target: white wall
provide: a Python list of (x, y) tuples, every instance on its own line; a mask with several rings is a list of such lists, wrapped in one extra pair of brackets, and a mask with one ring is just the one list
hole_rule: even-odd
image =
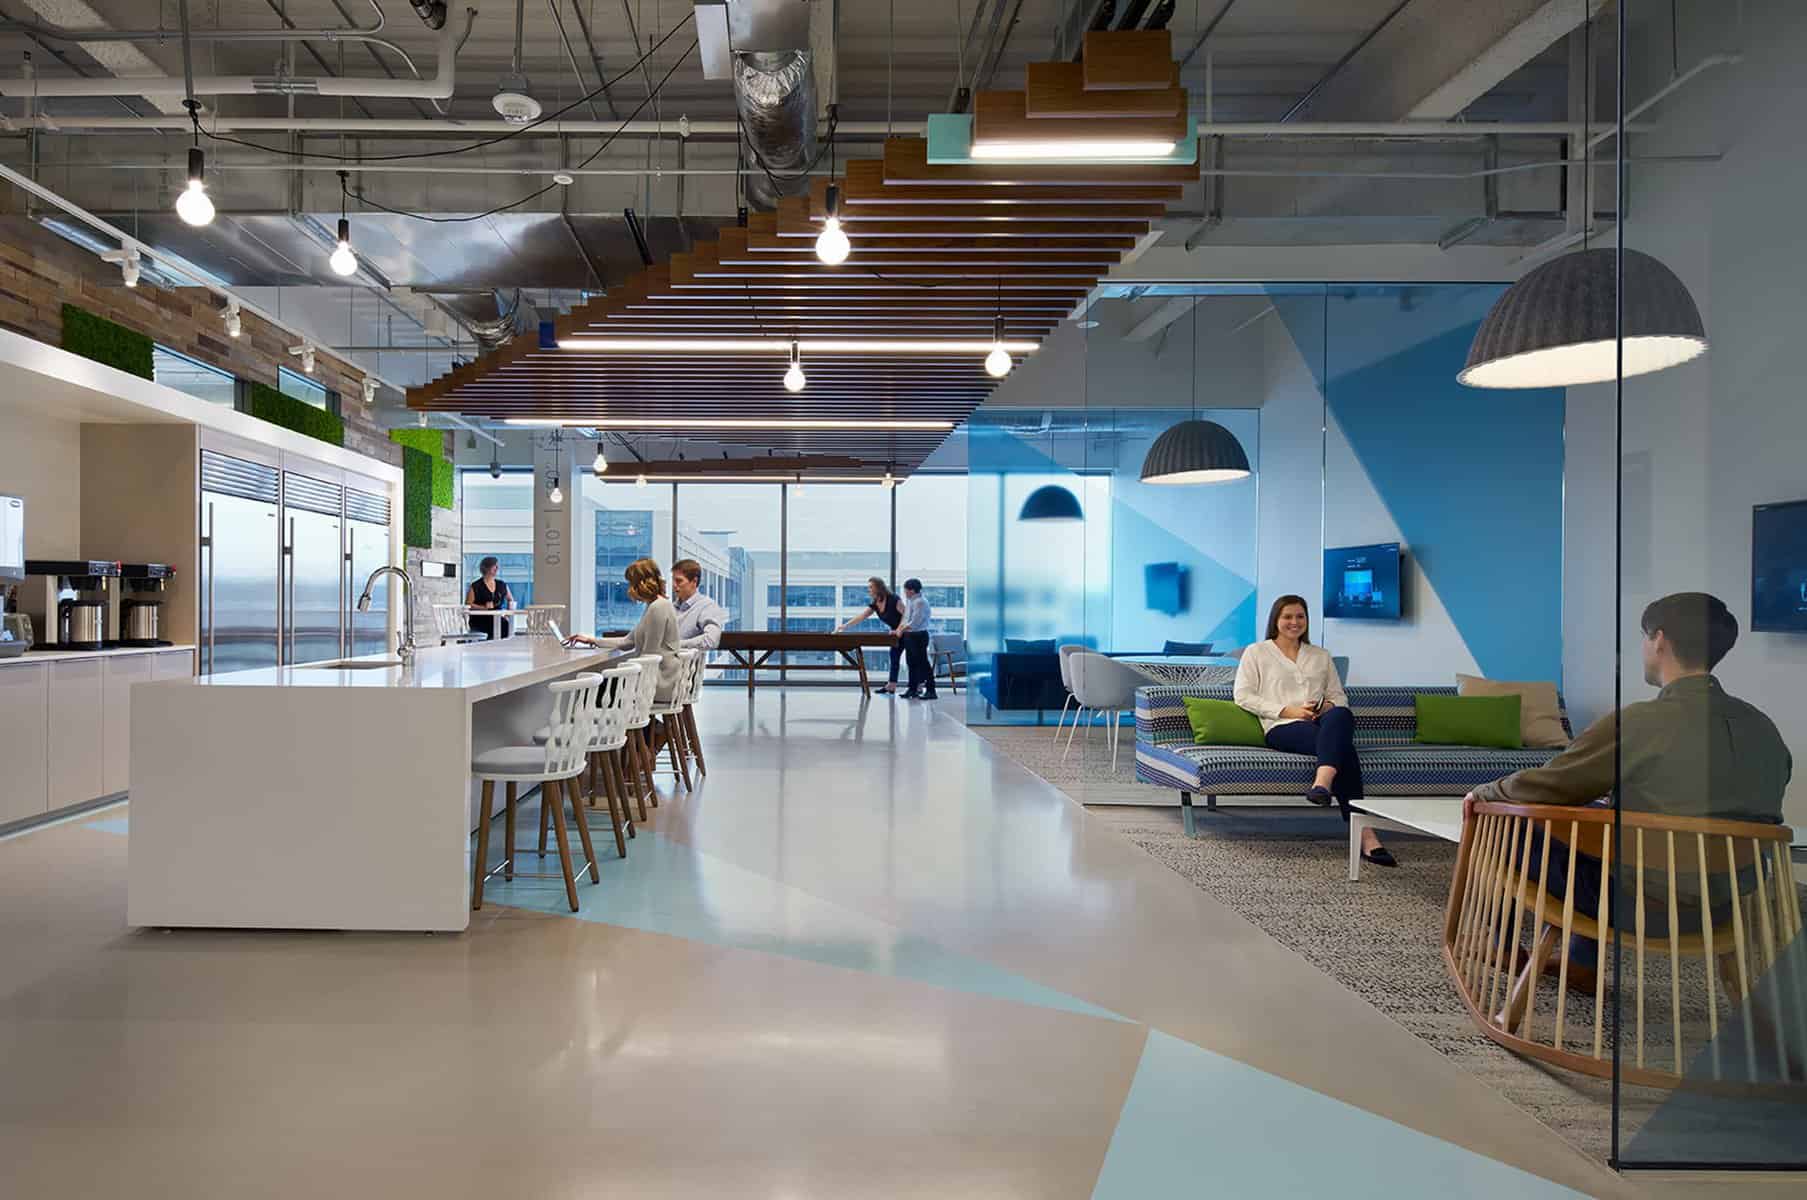
[(28, 558), (75, 558), (80, 556), (80, 494), (81, 424), (71, 421), (57, 421), (29, 411), (20, 411), (0, 406), (0, 493), (23, 495), (26, 504), (25, 548)]
[[(1758, 503), (1807, 498), (1807, 411), (1798, 364), (1806, 254), (1798, 229), (1799, 197), (1807, 193), (1807, 161), (1799, 153), (1798, 114), (1807, 110), (1807, 87), (1798, 65), (1807, 54), (1807, 8), (1787, 0), (1749, 0), (1741, 64), (1707, 73), (1658, 110), (1661, 128), (1632, 147), (1638, 156), (1720, 149), (1719, 163), (1633, 163), (1626, 230), (1627, 245), (1658, 256), (1680, 275), (1701, 309), (1712, 349), (1697, 363), (1625, 382), (1623, 606), (1613, 622), (1613, 507), (1609, 504), (1613, 459), (1610, 387), (1571, 390), (1569, 560), (1565, 623), (1572, 667), (1594, 713), (1611, 706), (1612, 640), (1606, 629), (1615, 623), (1625, 658), (1624, 698), (1636, 701), (1652, 693), (1639, 679), (1637, 617), (1648, 600), (1678, 590), (1709, 590), (1724, 599), (1747, 631), (1717, 673), (1728, 690), (1761, 707), (1779, 726), (1797, 761), (1784, 814), (1797, 831), (1807, 824), (1807, 710), (1799, 703), (1800, 681), (1807, 676), (1807, 636), (1749, 632), (1751, 507)], [(1635, 76), (1634, 97), (1667, 72), (1667, 51)], [(1724, 47), (1683, 38), (1681, 62)], [(1687, 22), (1698, 38), (1727, 36), (1721, 23)], [(1584, 488), (1595, 503), (1578, 503), (1576, 487)]]

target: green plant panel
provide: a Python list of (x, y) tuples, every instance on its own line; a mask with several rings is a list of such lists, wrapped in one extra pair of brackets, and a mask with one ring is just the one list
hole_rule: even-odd
[(435, 458), (431, 455), (411, 446), (402, 446), (403, 490), (403, 539), (406, 546), (430, 550), (432, 543), (432, 514)]
[(252, 382), (248, 388), (245, 411), (252, 416), (336, 446), (344, 445), (344, 425), (342, 419), (336, 415), (289, 396), (268, 385)]
[(66, 302), (62, 307), (62, 347), (69, 351), (149, 380), (154, 378), (152, 338)]
[(436, 456), (432, 461), (432, 502), (435, 507), (449, 510), (455, 507), (455, 465), (451, 460)]
[(409, 446), (422, 451), (437, 459), (444, 458), (445, 431), (439, 429), (417, 428), (392, 429), (389, 434), (390, 441), (403, 446)]

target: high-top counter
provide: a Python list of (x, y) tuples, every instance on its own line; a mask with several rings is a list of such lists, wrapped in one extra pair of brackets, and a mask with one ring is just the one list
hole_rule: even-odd
[(475, 823), (475, 789), (468, 775), (472, 753), (502, 744), (527, 744), (550, 710), (549, 682), (627, 658), (628, 651), (564, 650), (552, 639), (517, 639), (422, 649), (405, 669), (382, 656), (231, 673), (194, 680), (143, 683), (133, 689), (128, 919), (134, 926), (458, 931), (469, 923), (470, 831)]

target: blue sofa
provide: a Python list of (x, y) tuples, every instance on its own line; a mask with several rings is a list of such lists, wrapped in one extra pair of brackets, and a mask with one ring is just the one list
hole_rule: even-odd
[[(1315, 773), (1312, 758), (1259, 747), (1196, 745), (1181, 698), (1188, 696), (1232, 700), (1232, 683), (1141, 687), (1136, 698), (1136, 781), (1179, 790), (1186, 833), (1194, 833), (1193, 795), (1203, 795), (1209, 809), (1221, 795), (1302, 795)], [(1549, 748), (1504, 749), (1416, 744), (1415, 694), (1456, 695), (1456, 687), (1355, 687), (1347, 688), (1366, 793), (1378, 796), (1461, 796), (1474, 787), (1524, 768), (1542, 765), (1560, 751)], [(1564, 730), (1572, 736), (1565, 704), (1560, 710)]]

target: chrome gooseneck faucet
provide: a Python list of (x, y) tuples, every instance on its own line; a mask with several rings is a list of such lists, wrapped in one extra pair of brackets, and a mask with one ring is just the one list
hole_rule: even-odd
[(373, 597), (372, 590), (377, 579), (387, 574), (401, 579), (404, 610), (404, 631), (398, 638), (397, 654), (404, 665), (411, 664), (416, 650), (411, 578), (405, 569), (385, 564), (371, 573), (357, 602), (357, 611), (369, 612)]

